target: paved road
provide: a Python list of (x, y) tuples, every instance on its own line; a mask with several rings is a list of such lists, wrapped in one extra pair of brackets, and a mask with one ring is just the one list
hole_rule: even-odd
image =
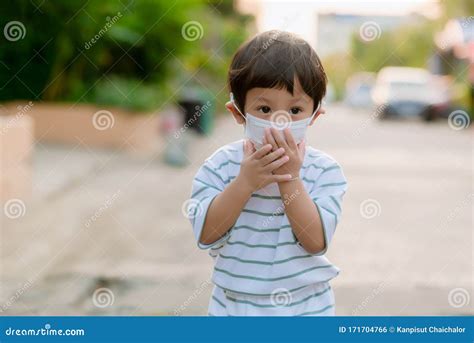
[[(205, 251), (197, 249), (188, 221), (180, 212), (183, 202), (189, 194), (192, 178), (203, 159), (224, 143), (241, 138), (242, 130), (228, 116), (218, 120), (216, 132), (209, 138), (191, 138), (188, 154), (190, 165), (182, 170), (163, 165), (159, 154), (145, 161), (108, 151), (95, 150), (85, 146), (67, 147), (38, 145), (34, 160), (34, 198), (26, 201), (26, 216), (14, 220), (3, 217), (1, 232), (1, 278), (0, 309), (9, 314), (73, 315), (92, 314), (144, 315), (177, 314), (205, 314), (210, 293), (211, 259)], [(329, 259), (343, 270), (333, 284), (336, 295), (338, 315), (436, 315), (473, 313), (473, 242), (472, 238), (473, 188), (473, 130), (454, 131), (444, 122), (429, 124), (418, 122), (380, 122), (364, 111), (355, 111), (342, 106), (332, 106), (309, 132), (308, 143), (334, 156), (343, 166), (350, 187), (345, 199), (343, 217), (329, 251)]]

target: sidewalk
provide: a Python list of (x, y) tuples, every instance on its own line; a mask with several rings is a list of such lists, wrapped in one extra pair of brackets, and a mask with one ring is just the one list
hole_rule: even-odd
[[(217, 124), (218, 130), (209, 138), (192, 138), (189, 156), (191, 164), (185, 169), (175, 169), (162, 163), (160, 154), (149, 160), (134, 159), (119, 153), (91, 149), (86, 146), (67, 147), (39, 145), (34, 155), (33, 199), (26, 203), (26, 216), (15, 220), (3, 219), (1, 233), (1, 278), (0, 309), (9, 301), (5, 313), (11, 315), (174, 315), (205, 315), (211, 290), (212, 262), (206, 251), (197, 248), (189, 222), (182, 214), (182, 205), (189, 195), (192, 178), (203, 160), (223, 144), (242, 138), (242, 131), (230, 117), (222, 117)], [(472, 132), (452, 131), (446, 123), (371, 122), (367, 113), (352, 113), (350, 109), (335, 106), (309, 132), (308, 143), (334, 156), (343, 166), (350, 187), (344, 203), (343, 217), (329, 251), (328, 258), (342, 270), (333, 284), (336, 294), (338, 315), (449, 315), (473, 313), (472, 303), (456, 308), (448, 303), (448, 294), (457, 288), (466, 289), (472, 297)], [(368, 220), (361, 215), (361, 203), (371, 198), (378, 203), (377, 216)], [(93, 292), (101, 288), (110, 289), (108, 306), (100, 307), (93, 303)]]

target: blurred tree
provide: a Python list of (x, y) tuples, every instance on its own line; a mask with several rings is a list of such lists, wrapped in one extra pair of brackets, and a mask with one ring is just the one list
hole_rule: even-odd
[(354, 35), (352, 39), (352, 50), (354, 59), (352, 61), (352, 69), (374, 72), (378, 72), (382, 67), (397, 65), (411, 67), (426, 67), (429, 56), (433, 53), (434, 47), (433, 37), (434, 25), (427, 20), (421, 19), (417, 25), (402, 26), (392, 31), (384, 31), (378, 39), (368, 42), (361, 39), (359, 35)]
[[(108, 105), (116, 105), (138, 110), (147, 110), (155, 108), (172, 97), (175, 92), (172, 81), (186, 79), (186, 75), (179, 74), (191, 72), (196, 66), (204, 70), (209, 79), (225, 78), (224, 66), (230, 56), (226, 46), (215, 56), (213, 48), (228, 38), (234, 43), (242, 41), (245, 31), (241, 29), (238, 15), (232, 16), (232, 1), (212, 2), (192, 0), (169, 1), (163, 0), (89, 0), (56, 0), (52, 1), (18, 0), (14, 6), (3, 1), (0, 5), (0, 24), (2, 28), (14, 21), (20, 22), (25, 32), (23, 39), (13, 41), (2, 39), (0, 51), (0, 78), (5, 84), (0, 90), (0, 101), (14, 99), (58, 100), (101, 103)], [(197, 23), (198, 37), (186, 37), (182, 27), (190, 23)], [(179, 64), (193, 66), (187, 69), (177, 68)]]
[(448, 20), (452, 18), (463, 17), (470, 15), (471, 17), (474, 13), (474, 2), (471, 0), (443, 0), (439, 2), (442, 9), (442, 15), (439, 21), (443, 24)]
[(345, 53), (338, 52), (325, 57), (322, 63), (328, 78), (329, 83), (334, 87), (335, 97), (338, 101), (342, 99), (344, 95), (345, 85), (347, 79), (354, 71), (352, 58), (349, 54)]

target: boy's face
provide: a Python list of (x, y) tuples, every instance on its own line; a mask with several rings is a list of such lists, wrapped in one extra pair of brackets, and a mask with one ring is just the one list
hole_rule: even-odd
[(245, 113), (249, 113), (259, 118), (267, 120), (272, 120), (275, 116), (271, 117), (273, 113), (283, 111), (288, 113), (288, 119), (294, 121), (305, 119), (312, 115), (314, 107), (314, 102), (312, 98), (306, 94), (297, 79), (295, 80), (294, 87), (294, 94), (292, 94), (284, 88), (280, 89), (274, 88), (254, 88), (249, 90), (246, 95), (245, 106)]
[[(305, 93), (298, 80), (295, 79), (293, 90), (295, 94), (292, 94), (284, 88), (280, 89), (276, 88), (252, 88), (247, 92), (245, 102), (245, 109), (241, 112), (250, 114), (262, 119), (273, 121), (277, 117), (281, 118), (280, 114), (286, 111), (288, 120), (295, 121), (308, 118), (313, 114), (314, 108), (314, 102), (312, 98)], [(232, 113), (238, 124), (245, 124), (245, 120), (229, 101), (226, 105), (227, 109)], [(310, 124), (311, 126), (319, 114), (325, 113), (324, 109), (322, 107), (314, 116)]]

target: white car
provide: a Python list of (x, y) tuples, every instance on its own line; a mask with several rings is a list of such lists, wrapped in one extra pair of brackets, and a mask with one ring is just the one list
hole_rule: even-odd
[(379, 112), (379, 118), (396, 117), (426, 117), (428, 112), (436, 110), (445, 106), (449, 102), (448, 92), (443, 87), (438, 76), (433, 75), (426, 70), (418, 68), (400, 67), (385, 67), (378, 73), (375, 85), (372, 92), (372, 99)]

